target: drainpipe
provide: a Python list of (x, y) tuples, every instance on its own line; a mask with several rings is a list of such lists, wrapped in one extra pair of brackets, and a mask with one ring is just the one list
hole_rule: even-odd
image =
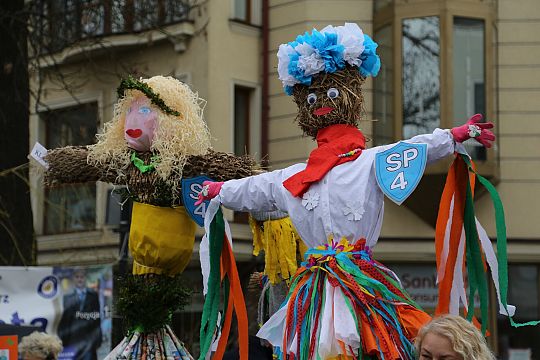
[(268, 145), (269, 138), (268, 134), (269, 120), (269, 56), (269, 0), (262, 0), (262, 99), (261, 106), (262, 104), (261, 119), (261, 165), (264, 167), (268, 167), (269, 162)]

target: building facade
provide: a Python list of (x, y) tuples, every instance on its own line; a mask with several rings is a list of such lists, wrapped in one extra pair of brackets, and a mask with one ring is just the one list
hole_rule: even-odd
[[(447, 128), (460, 124), (477, 111), (496, 124), (497, 145), (488, 151), (468, 144), (480, 173), (495, 183), (505, 206), (509, 257), (509, 303), (518, 305), (517, 321), (540, 319), (540, 171), (540, 44), (535, 37), (540, 28), (540, 6), (537, 0), (215, 0), (203, 1), (134, 0), (114, 1), (67, 2), (44, 1), (50, 13), (76, 10), (70, 19), (77, 25), (74, 32), (48, 25), (51, 34), (76, 34), (41, 58), (40, 70), (32, 73), (32, 89), (41, 95), (31, 106), (31, 144), (38, 140), (48, 148), (93, 143), (95, 134), (112, 115), (119, 77), (132, 73), (138, 76), (172, 75), (187, 83), (206, 100), (205, 117), (213, 137), (215, 150), (249, 154), (266, 161), (272, 170), (305, 160), (315, 143), (293, 123), (297, 109), (277, 78), (277, 47), (310, 29), (355, 22), (378, 43), (383, 68), (376, 79), (368, 79), (365, 86), (366, 115), (361, 127), (373, 145), (389, 143), (440, 127)], [(119, 236), (113, 231), (117, 226), (118, 205), (110, 194), (112, 186), (102, 183), (70, 186), (62, 189), (42, 189), (38, 170), (33, 176), (32, 198), (39, 264), (83, 264), (113, 262), (118, 258)], [(387, 201), (385, 219), (375, 257), (393, 267), (401, 276), (406, 287), (430, 312), (436, 303), (434, 229), (437, 207), (449, 162), (431, 165), (414, 195), (400, 207)], [(540, 358), (539, 328), (510, 328), (494, 307), (490, 310), (491, 346), (504, 359), (532, 351), (532, 358)], [(237, 220), (233, 225), (238, 260), (251, 263), (250, 232), (247, 225)], [(476, 203), (477, 215), (494, 243), (496, 241), (493, 209), (489, 197), (479, 193)], [(53, 75), (59, 71), (68, 88)], [(492, 303), (496, 303), (495, 292), (491, 289)], [(197, 312), (197, 299), (190, 310)], [(233, 214), (226, 215), (232, 220), (240, 219)], [(196, 256), (192, 273), (196, 278)]]

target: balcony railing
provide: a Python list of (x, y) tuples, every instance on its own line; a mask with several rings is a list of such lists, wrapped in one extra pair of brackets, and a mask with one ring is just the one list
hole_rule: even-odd
[(57, 52), (80, 41), (100, 38), (106, 36), (141, 32), (160, 28), (189, 20), (189, 15), (192, 1), (186, 0), (33, 0), (28, 3), (30, 7), (30, 27), (32, 32), (39, 37), (41, 49), (40, 54)]

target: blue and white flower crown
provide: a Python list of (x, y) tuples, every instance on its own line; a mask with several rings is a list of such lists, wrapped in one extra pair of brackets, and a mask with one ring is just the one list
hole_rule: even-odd
[(315, 29), (310, 33), (298, 36), (295, 41), (280, 45), (278, 52), (278, 74), (287, 95), (291, 95), (295, 84), (311, 85), (312, 77), (320, 72), (333, 73), (344, 68), (346, 63), (357, 67), (362, 76), (376, 76), (380, 68), (380, 59), (376, 52), (377, 45), (368, 35), (364, 34), (357, 24), (351, 23), (345, 23), (345, 25), (334, 27), (330, 25), (319, 31)]

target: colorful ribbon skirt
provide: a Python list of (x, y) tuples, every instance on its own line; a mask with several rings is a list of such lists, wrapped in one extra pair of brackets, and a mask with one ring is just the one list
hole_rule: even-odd
[(373, 260), (363, 238), (353, 245), (344, 239), (338, 242), (331, 240), (329, 244), (308, 250), (305, 255), (305, 260), (292, 280), (287, 298), (280, 309), (263, 325), (257, 336), (267, 340), (275, 347), (278, 359), (302, 360), (315, 359), (382, 359), (389, 360), (415, 359), (413, 341), (420, 327), (430, 320), (430, 316), (423, 312), (405, 292), (395, 274), (380, 263)]

